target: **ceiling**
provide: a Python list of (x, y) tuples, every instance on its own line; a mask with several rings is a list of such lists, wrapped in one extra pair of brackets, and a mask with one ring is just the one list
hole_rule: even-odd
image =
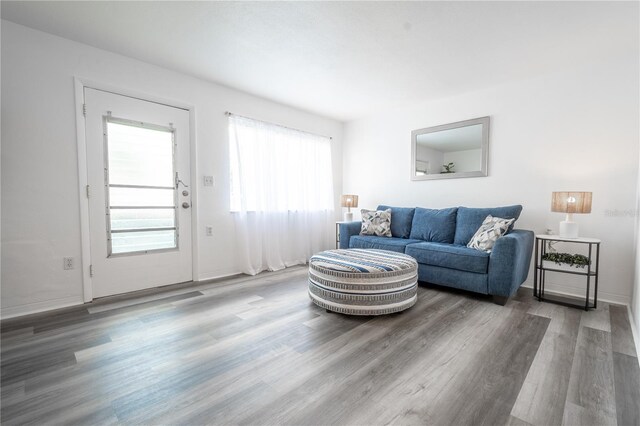
[(481, 149), (482, 143), (482, 124), (467, 126), (416, 135), (416, 143), (420, 146), (424, 146), (442, 152), (455, 152), (476, 149)]
[(251, 2), (128, 2), (1, 1), (1, 14), (3, 19), (195, 76), (342, 121), (358, 118), (380, 110), (431, 99), (441, 98), (554, 71), (638, 55), (638, 2)]

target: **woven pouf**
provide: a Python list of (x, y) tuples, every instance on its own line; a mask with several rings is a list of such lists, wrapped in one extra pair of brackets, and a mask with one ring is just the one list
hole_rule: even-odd
[(414, 305), (417, 299), (417, 263), (415, 259), (405, 254), (382, 250), (356, 249), (328, 250), (312, 256), (309, 262), (309, 296), (316, 305), (331, 311), (353, 315), (382, 315), (402, 311)]

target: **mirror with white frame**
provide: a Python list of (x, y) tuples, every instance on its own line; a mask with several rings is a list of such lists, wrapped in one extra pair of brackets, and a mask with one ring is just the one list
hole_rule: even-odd
[(489, 116), (442, 125), (420, 129), (412, 131), (412, 159), (411, 180), (424, 180), (454, 178), (488, 176)]

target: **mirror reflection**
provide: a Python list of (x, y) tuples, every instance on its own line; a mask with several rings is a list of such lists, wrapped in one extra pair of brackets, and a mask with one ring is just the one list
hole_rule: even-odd
[(489, 117), (475, 119), (412, 131), (412, 162), (413, 166), (412, 179), (416, 180), (482, 176), (487, 176), (487, 158)]

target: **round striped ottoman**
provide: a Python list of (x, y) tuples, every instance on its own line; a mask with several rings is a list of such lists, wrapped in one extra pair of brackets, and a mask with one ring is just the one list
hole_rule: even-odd
[(382, 315), (402, 311), (414, 305), (417, 299), (417, 263), (415, 259), (405, 254), (382, 250), (358, 249), (347, 249), (345, 250), (328, 250), (312, 256), (309, 262), (309, 296), (316, 305), (331, 311), (353, 315)]

